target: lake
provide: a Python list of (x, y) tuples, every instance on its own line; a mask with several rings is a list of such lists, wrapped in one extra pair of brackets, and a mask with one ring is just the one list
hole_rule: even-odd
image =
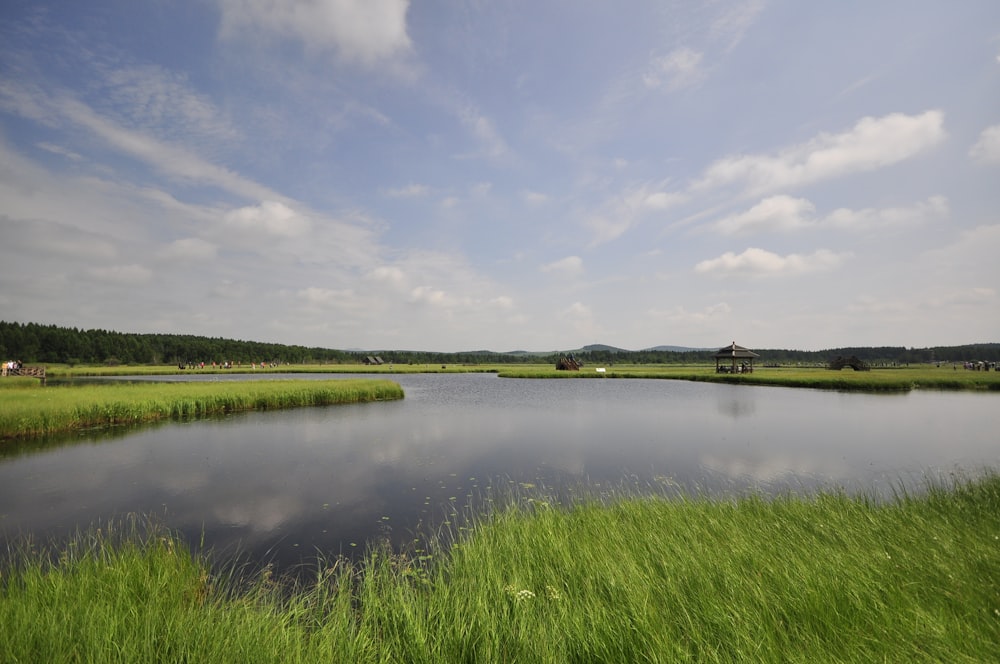
[[(467, 506), (512, 491), (540, 499), (559, 500), (585, 493), (701, 493), (723, 497), (753, 491), (769, 494), (838, 488), (885, 497), (901, 487), (919, 492), (928, 480), (1000, 467), (996, 393), (918, 391), (889, 395), (642, 379), (503, 379), (491, 374), (403, 374), (390, 376), (405, 388), (402, 401), (237, 414), (217, 419), (170, 423), (129, 430), (87, 433), (36, 447), (9, 448), (0, 455), (0, 541), (31, 535), (44, 541), (130, 513), (150, 514), (194, 543), (202, 541), (225, 557), (240, 553), (256, 563), (271, 562), (283, 569), (314, 560), (317, 554), (359, 556), (371, 539), (386, 538), (398, 547), (451, 520)], [(246, 380), (249, 375), (160, 376), (153, 380)], [(330, 379), (329, 375), (271, 375), (275, 378)]]

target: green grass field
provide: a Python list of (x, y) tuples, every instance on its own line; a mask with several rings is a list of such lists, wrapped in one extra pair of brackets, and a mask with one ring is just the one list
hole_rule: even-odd
[(447, 373), (496, 372), (501, 365), (425, 364), (397, 364), (388, 363), (381, 365), (349, 364), (283, 364), (266, 368), (253, 368), (247, 364), (228, 369), (208, 366), (206, 368), (182, 369), (172, 365), (121, 365), (113, 366), (48, 364), (47, 373), (48, 377), (62, 378), (104, 376), (132, 376), (238, 374), (257, 375), (309, 373), (314, 374), (328, 373), (333, 374), (356, 373), (375, 375), (409, 373)]
[(322, 560), (312, 581), (290, 589), (265, 571), (247, 580), (231, 572), (211, 573), (208, 563), (167, 532), (134, 524), (85, 533), (54, 553), (24, 544), (0, 573), (0, 661), (11, 662), (546, 662), (994, 662), (1000, 656), (1000, 478), (995, 474), (931, 487), (921, 496), (902, 495), (888, 504), (836, 493), (772, 499), (622, 499), (608, 504), (584, 500), (569, 508), (550, 507), (540, 499), (474, 517), (468, 527), (419, 555), (403, 555), (376, 548), (362, 564)]
[(404, 397), (399, 384), (383, 379), (337, 380), (279, 380), (129, 384), (123, 383), (41, 386), (36, 378), (8, 378), (0, 386), (0, 440), (44, 436), (83, 429), (196, 417), (232, 412), (395, 399)]
[(47, 373), (53, 377), (233, 373), (247, 373), (261, 375), (272, 373), (361, 373), (375, 376), (405, 373), (450, 373), (489, 372), (512, 378), (652, 378), (768, 385), (825, 389), (873, 391), (923, 389), (1000, 390), (1000, 372), (968, 371), (953, 365), (934, 366), (922, 365), (894, 368), (878, 368), (865, 372), (856, 372), (851, 369), (833, 371), (820, 367), (756, 367), (752, 374), (716, 374), (714, 365), (606, 365), (603, 373), (595, 372), (599, 365), (587, 366), (579, 371), (559, 371), (549, 364), (442, 365), (434, 364), (401, 364), (374, 366), (358, 364), (282, 365), (275, 368), (251, 370), (247, 367), (228, 370), (210, 368), (179, 371), (176, 367), (166, 366), (71, 367), (59, 365), (50, 366)]
[(868, 391), (906, 391), (912, 389), (983, 390), (1000, 390), (1000, 372), (968, 371), (960, 368), (925, 366), (893, 368), (878, 368), (863, 372), (847, 369), (835, 371), (817, 367), (755, 367), (753, 373), (741, 374), (716, 374), (714, 365), (623, 365), (605, 366), (605, 372), (599, 373), (596, 367), (585, 367), (579, 371), (559, 371), (550, 366), (531, 366), (509, 365), (498, 369), (500, 377), (521, 378), (639, 378), (684, 380), (752, 385), (765, 385), (822, 389)]

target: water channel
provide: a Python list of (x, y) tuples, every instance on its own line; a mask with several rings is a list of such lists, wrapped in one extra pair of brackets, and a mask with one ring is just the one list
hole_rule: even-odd
[[(637, 492), (733, 495), (753, 491), (769, 494), (837, 489), (886, 497), (902, 487), (919, 492), (928, 481), (1000, 467), (1000, 446), (996, 426), (997, 394), (922, 391), (887, 395), (640, 379), (535, 380), (499, 378), (491, 374), (401, 374), (392, 376), (406, 391), (402, 401), (238, 414), (216, 419), (171, 423), (117, 432), (92, 432), (34, 447), (0, 448), (0, 545), (27, 535), (47, 541), (133, 512), (148, 515), (224, 556), (238, 554), (285, 568), (315, 560), (316, 554), (358, 556), (372, 539), (386, 538), (399, 547), (453, 518), (468, 505), (514, 490), (526, 496), (557, 500), (587, 492), (614, 494)], [(240, 380), (248, 377), (211, 375), (201, 380)], [(330, 375), (295, 376), (328, 380)]]

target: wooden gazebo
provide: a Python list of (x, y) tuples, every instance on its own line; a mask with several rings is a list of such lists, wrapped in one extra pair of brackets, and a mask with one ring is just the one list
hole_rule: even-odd
[[(731, 345), (721, 348), (714, 356), (716, 363), (716, 373), (753, 373), (753, 360), (761, 356), (746, 348), (738, 345), (734, 341)], [(725, 360), (729, 360), (728, 364)]]

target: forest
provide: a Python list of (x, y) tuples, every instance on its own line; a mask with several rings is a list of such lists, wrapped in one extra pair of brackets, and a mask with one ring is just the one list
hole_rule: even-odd
[[(654, 349), (633, 351), (607, 348), (554, 351), (545, 353), (476, 351), (448, 353), (400, 350), (341, 350), (190, 335), (129, 333), (97, 329), (86, 330), (51, 325), (0, 321), (0, 360), (19, 360), (26, 364), (51, 363), (67, 364), (152, 365), (224, 362), (242, 363), (259, 362), (290, 364), (351, 364), (364, 362), (366, 357), (377, 355), (386, 362), (405, 364), (484, 364), (555, 363), (560, 356), (571, 353), (585, 365), (710, 363), (714, 352), (702, 350), (683, 351)], [(908, 348), (900, 346), (834, 348), (817, 351), (785, 349), (752, 349), (759, 354), (761, 365), (825, 364), (837, 356), (854, 356), (876, 367), (940, 362), (1000, 361), (1000, 343), (979, 343), (946, 347)]]

